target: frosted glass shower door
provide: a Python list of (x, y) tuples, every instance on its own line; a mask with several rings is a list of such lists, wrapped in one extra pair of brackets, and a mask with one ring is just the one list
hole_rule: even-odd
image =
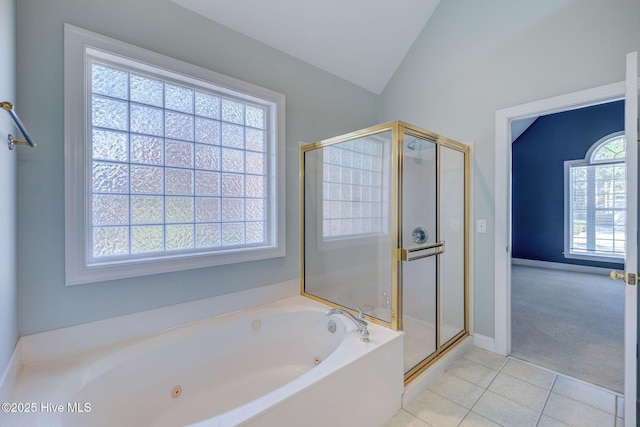
[(402, 286), (402, 323), (405, 334), (404, 341), (404, 368), (405, 374), (437, 350), (437, 301), (436, 297), (437, 281), (437, 223), (436, 212), (437, 188), (436, 143), (405, 133), (403, 147), (401, 204), (402, 208), (402, 228), (399, 244), (407, 253), (404, 261), (399, 262)]
[(360, 309), (367, 315), (386, 323), (392, 323), (392, 297), (393, 281), (392, 258), (392, 240), (391, 163), (392, 132), (388, 130), (359, 137), (351, 137), (328, 144), (309, 148), (304, 151), (304, 198), (304, 236), (303, 273), (305, 294), (353, 310)]
[(442, 145), (440, 149), (440, 178), (439, 182), (440, 202), (440, 239), (446, 243), (446, 249), (440, 256), (440, 285), (439, 289), (440, 315), (440, 347), (465, 331), (465, 308), (466, 302), (465, 283), (466, 267), (465, 258), (465, 159), (465, 153)]

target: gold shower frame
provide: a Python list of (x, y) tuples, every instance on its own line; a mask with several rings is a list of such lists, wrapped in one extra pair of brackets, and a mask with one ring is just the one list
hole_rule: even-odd
[[(312, 294), (305, 292), (305, 153), (325, 147), (355, 139), (391, 131), (391, 194), (390, 199), (391, 207), (391, 243), (390, 251), (391, 273), (391, 321), (387, 322), (367, 315), (365, 320), (396, 330), (402, 330), (402, 279), (399, 273), (399, 263), (405, 255), (399, 245), (399, 236), (402, 229), (402, 181), (404, 165), (404, 134), (429, 140), (435, 143), (437, 152), (436, 190), (436, 211), (439, 218), (440, 206), (440, 151), (443, 146), (464, 153), (464, 261), (463, 265), (464, 289), (464, 330), (445, 343), (440, 344), (440, 330), (436, 327), (436, 351), (405, 374), (405, 384), (413, 379), (469, 334), (469, 235), (471, 226), (469, 213), (470, 199), (470, 147), (458, 142), (402, 121), (392, 121), (331, 138), (301, 146), (299, 159), (300, 239), (300, 293), (304, 296), (332, 307), (344, 309), (354, 314), (358, 314), (350, 307), (346, 307)], [(436, 318), (440, 323), (440, 257), (437, 257), (436, 290)], [(440, 242), (440, 221), (436, 220), (436, 240)]]

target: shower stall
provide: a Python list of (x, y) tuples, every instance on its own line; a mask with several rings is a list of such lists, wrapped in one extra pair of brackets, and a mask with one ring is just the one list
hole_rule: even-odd
[(404, 358), (405, 382), (409, 382), (441, 355), (468, 334), (469, 147), (404, 122), (395, 121), (303, 146), (300, 154), (301, 221), (301, 293), (306, 296), (355, 313), (361, 310), (368, 320), (404, 332)]

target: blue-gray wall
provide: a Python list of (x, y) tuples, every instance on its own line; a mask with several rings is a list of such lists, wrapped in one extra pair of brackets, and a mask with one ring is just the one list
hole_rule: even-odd
[(494, 202), (495, 116), (498, 110), (576, 91), (622, 81), (625, 77), (625, 57), (628, 52), (640, 50), (640, 0), (486, 0), (443, 0), (439, 4), (426, 27), (418, 37), (382, 94), (382, 120), (402, 119), (465, 143), (473, 143), (474, 175), (474, 211), (471, 219), (487, 219), (487, 234), (474, 234), (474, 331), (487, 337), (494, 337), (494, 244), (495, 221)]
[(605, 263), (568, 258), (564, 258), (564, 202), (565, 198), (564, 165), (565, 160), (577, 160), (584, 159), (587, 152), (595, 142), (612, 133), (624, 130), (624, 100), (540, 117), (512, 144), (512, 256), (516, 258), (619, 269), (623, 269), (623, 263)]
[[(5, 370), (17, 340), (18, 332), (18, 313), (16, 256), (17, 248), (17, 241), (16, 232), (17, 228), (16, 209), (17, 204), (16, 187), (16, 163), (17, 153), (8, 151), (5, 144), (7, 133), (17, 134), (6, 112), (0, 111), (0, 380)], [(16, 85), (15, 34), (16, 30), (15, 17), (15, 0), (0, 0), (0, 101), (16, 102)]]
[[(494, 337), (494, 151), (496, 110), (541, 99), (624, 80), (625, 53), (640, 49), (640, 0), (490, 0), (443, 0), (394, 75), (381, 98), (182, 9), (167, 0), (19, 0), (17, 7), (18, 45), (18, 98), (22, 117), (40, 144), (36, 150), (21, 150), (19, 165), (19, 240), (20, 334), (26, 334), (295, 278), (298, 274), (298, 246), (297, 140), (312, 141), (387, 120), (402, 119), (463, 142), (474, 143), (474, 211), (471, 218), (487, 218), (487, 234), (475, 234), (473, 275), (475, 280), (474, 331), (489, 337)], [(287, 176), (288, 256), (284, 259), (64, 288), (64, 261), (62, 28), (64, 21), (285, 93), (287, 97)]]
[[(20, 0), (17, 5), (18, 75), (18, 97), (24, 122), (39, 146), (34, 150), (22, 150), (19, 160), (19, 256), (18, 271), (20, 295), (19, 315), (21, 336), (33, 333), (279, 282), (299, 278), (299, 244), (298, 141), (312, 142), (379, 123), (379, 97), (365, 90), (182, 8), (168, 0)], [(93, 284), (65, 287), (64, 275), (63, 25), (68, 23), (286, 94), (286, 174), (287, 256), (282, 258)]]
[(486, 1), (464, 0), (443, 0), (439, 4), (426, 27), (418, 37), (382, 94), (382, 120), (402, 119), (460, 141), (473, 143), (474, 173), (474, 211), (471, 219), (487, 219), (487, 234), (475, 234), (473, 275), (474, 281), (474, 328), (476, 333), (489, 337), (495, 337), (494, 285), (495, 223), (494, 201), (495, 115), (498, 110), (560, 95), (622, 81), (625, 77), (625, 58), (627, 53), (640, 50), (640, 0), (492, 0)]

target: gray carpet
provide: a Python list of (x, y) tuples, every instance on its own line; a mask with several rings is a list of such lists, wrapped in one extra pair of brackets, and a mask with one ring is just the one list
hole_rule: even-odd
[(604, 275), (568, 272), (513, 265), (511, 287), (512, 355), (566, 375), (621, 393), (624, 385), (624, 286), (622, 281), (612, 281)]

